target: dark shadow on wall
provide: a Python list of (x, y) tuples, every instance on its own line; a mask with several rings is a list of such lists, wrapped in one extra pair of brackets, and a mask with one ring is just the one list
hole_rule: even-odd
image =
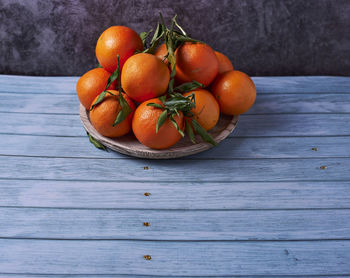
[(157, 23), (159, 10), (168, 21), (174, 14), (178, 14), (178, 20), (192, 36), (205, 41), (215, 49), (225, 53), (233, 62), (235, 68), (254, 75), (350, 75), (350, 0), (227, 0), (223, 1), (213, 0), (181, 0), (177, 1), (167, 0), (135, 0), (111, 1), (55, 0), (51, 1), (41, 0), (0, 0), (0, 74), (48, 75), (80, 75), (97, 65), (94, 50), (97, 39), (102, 31), (112, 25), (126, 25), (139, 32), (149, 30)]

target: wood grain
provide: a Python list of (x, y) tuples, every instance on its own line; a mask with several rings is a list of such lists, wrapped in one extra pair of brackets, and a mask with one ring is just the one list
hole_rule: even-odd
[[(11, 179), (15, 178), (28, 179), (103, 181), (141, 181), (158, 182), (162, 181), (185, 182), (195, 181), (200, 182), (224, 182), (247, 181), (332, 181), (336, 180), (345, 181), (350, 179), (350, 158), (328, 158), (306, 159), (265, 159), (261, 160), (247, 159), (233, 161), (229, 160), (170, 160), (165, 162), (153, 160), (130, 160), (126, 162), (122, 160), (97, 159), (97, 160), (74, 158), (75, 159), (54, 158), (13, 157), (0, 160), (0, 166), (3, 170), (0, 174), (0, 178)], [(321, 166), (326, 166), (326, 169), (321, 169)]]
[[(37, 278), (38, 276), (41, 278), (76, 278), (87, 277), (87, 275), (82, 274), (78, 275), (63, 274), (59, 275), (51, 274), (28, 274), (8, 273), (4, 274), (0, 273), (0, 278), (16, 277), (23, 278), (33, 278), (33, 277)], [(119, 277), (128, 278), (156, 278), (161, 277), (158, 275), (128, 275), (130, 274), (125, 275), (121, 275), (115, 274), (111, 275), (107, 275), (102, 275), (89, 275), (88, 274), (88, 278), (121, 278)], [(214, 275), (216, 276), (201, 276), (208, 278), (249, 278), (257, 278), (257, 276), (246, 275), (242, 276), (230, 275), (220, 276)], [(321, 274), (317, 275), (312, 275), (311, 278), (349, 278), (350, 275), (324, 275)], [(176, 278), (198, 278), (198, 276), (174, 276), (172, 275), (167, 277)], [(291, 278), (291, 275), (274, 275), (273, 278)], [(294, 275), (293, 278), (310, 278), (310, 275), (306, 276), (302, 275)], [(271, 276), (259, 275), (258, 278), (271, 278)]]
[[(72, 275), (68, 274), (62, 274), (58, 275), (52, 274), (29, 274), (7, 273), (4, 274), (0, 273), (0, 278), (16, 277), (23, 278), (33, 278), (33, 277), (37, 278), (38, 276), (41, 278), (79, 278), (83, 277), (85, 278), (88, 276), (85, 274), (76, 274)], [(89, 273), (88, 277), (91, 278), (121, 278), (119, 277), (126, 278), (153, 278), (160, 277), (154, 275), (148, 276), (150, 275), (144, 275), (116, 274), (111, 275), (107, 274), (101, 275), (90, 275)], [(230, 275), (220, 276), (215, 275), (215, 276), (206, 276), (201, 277), (214, 278), (253, 278), (257, 278), (257, 276), (245, 275), (234, 276)], [(324, 275), (321, 274), (317, 275), (312, 275), (311, 278), (349, 278), (350, 275)], [(167, 277), (176, 278), (198, 278), (198, 276), (174, 276), (172, 275)], [(291, 278), (291, 275), (274, 275), (273, 278)], [(307, 276), (293, 275), (292, 278), (310, 278), (310, 275)], [(271, 278), (271, 276), (259, 275), (258, 278)]]
[[(241, 137), (260, 136), (258, 137), (285, 136), (350, 136), (350, 125), (346, 124), (350, 121), (350, 114), (284, 114), (280, 115), (241, 115), (239, 124), (231, 136), (232, 137)], [(10, 114), (0, 112), (0, 121), (1, 129), (0, 134), (16, 134), (35, 135), (66, 136), (82, 136), (86, 137), (86, 133), (81, 123), (78, 115), (51, 115), (43, 114), (39, 115), (33, 114)]]
[[(253, 77), (258, 91), (257, 103), (249, 113), (240, 117), (240, 123), (234, 133), (216, 148), (188, 158), (169, 161), (153, 161), (142, 159), (132, 159), (114, 152), (103, 152), (96, 149), (89, 143), (77, 113), (78, 100), (75, 95), (76, 77), (25, 77), (0, 75), (0, 92), (2, 99), (0, 106), (0, 193), (0, 278), (5, 277), (61, 277), (106, 277), (228, 277), (263, 278), (350, 277), (350, 155), (349, 141), (350, 131), (350, 77)], [(146, 261), (143, 255), (152, 255), (152, 260)]]
[[(334, 157), (350, 157), (350, 148), (347, 147), (349, 143), (350, 137), (338, 137), (261, 137), (255, 138), (231, 137), (221, 142), (219, 146), (199, 154), (188, 157), (185, 159), (200, 158), (202, 159), (207, 158), (227, 159), (232, 158), (254, 158), (258, 159), (265, 158), (301, 158)], [(0, 134), (0, 155), (34, 156), (57, 157), (98, 158), (125, 159), (127, 156), (111, 151), (99, 151), (90, 143), (87, 137), (55, 137), (51, 136), (15, 135)]]
[(287, 240), (350, 239), (350, 210), (290, 210), (282, 211), (274, 210), (252, 211), (233, 211), (169, 210), (100, 210), (17, 208), (0, 208), (0, 222), (2, 226), (0, 233), (0, 238), (53, 239), (120, 239), (147, 240), (181, 240), (185, 241), (208, 240), (220, 241), (225, 240), (233, 241), (240, 240)]
[(63, 94), (72, 95), (76, 94), (75, 87), (79, 77), (51, 77), (47, 76), (43, 77), (39, 76), (34, 77), (32, 76), (1, 75), (0, 76), (0, 82), (2, 86), (0, 88), (0, 93), (15, 93), (28, 94), (46, 94), (50, 95), (55, 94)]
[[(31, 180), (0, 180), (0, 206), (34, 207), (110, 209), (166, 209), (187, 210), (198, 209), (202, 210), (257, 209), (300, 209), (333, 208), (337, 209), (350, 208), (350, 185), (349, 181), (341, 182), (295, 182), (226, 182), (208, 182), (204, 183), (196, 181), (190, 182), (147, 182), (143, 181), (137, 182), (121, 182), (117, 181), (107, 182), (79, 181), (53, 181)], [(146, 192), (151, 194), (145, 197)]]
[[(87, 274), (121, 274), (142, 275), (183, 276), (201, 276), (258, 275), (327, 275), (346, 274), (350, 272), (350, 241), (303, 241), (281, 242), (229, 242), (225, 241), (213, 242), (173, 242), (169, 241), (161, 242), (144, 241), (82, 240), (28, 240), (0, 239), (0, 268), (2, 272), (20, 273)], [(143, 259), (145, 255), (150, 255), (152, 259), (148, 260)]]

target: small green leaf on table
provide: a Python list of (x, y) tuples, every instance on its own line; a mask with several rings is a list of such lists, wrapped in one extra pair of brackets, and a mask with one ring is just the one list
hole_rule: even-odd
[(196, 120), (192, 118), (192, 123), (193, 127), (197, 133), (201, 136), (203, 140), (215, 146), (217, 146), (218, 145), (212, 137)]
[(97, 148), (102, 150), (107, 151), (107, 148), (98, 141), (87, 132), (88, 138), (89, 136), (89, 141)]

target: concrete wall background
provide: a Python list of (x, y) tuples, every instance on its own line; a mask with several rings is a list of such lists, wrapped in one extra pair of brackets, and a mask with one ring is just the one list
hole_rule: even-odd
[(180, 24), (194, 37), (205, 41), (213, 47), (229, 56), (235, 67), (252, 75), (350, 75), (350, 0), (192, 0), (153, 0), (91, 1), (77, 0), (0, 0), (0, 74), (48, 75), (80, 75), (96, 65), (94, 50), (97, 39), (104, 29), (112, 25), (127, 25), (139, 32), (148, 30), (154, 26), (158, 19), (158, 11), (162, 12), (165, 18), (169, 19), (177, 12)]

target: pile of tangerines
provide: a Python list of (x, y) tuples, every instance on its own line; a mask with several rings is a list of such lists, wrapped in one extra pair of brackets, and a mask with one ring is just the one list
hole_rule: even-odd
[(76, 87), (78, 96), (81, 103), (90, 113), (90, 120), (95, 129), (102, 135), (111, 138), (123, 136), (132, 130), (137, 139), (144, 145), (154, 149), (165, 149), (175, 145), (186, 133), (195, 144), (195, 134), (199, 134), (203, 140), (215, 145), (216, 143), (207, 131), (213, 128), (218, 122), (220, 113), (227, 115), (237, 115), (245, 112), (255, 103), (256, 91), (253, 81), (245, 73), (235, 70), (229, 59), (223, 54), (212, 49), (209, 45), (189, 37), (176, 20), (176, 16), (172, 19), (170, 29), (165, 24), (162, 15), (155, 31), (143, 32), (139, 35), (133, 30), (124, 26), (113, 26), (105, 30), (98, 39), (96, 47), (96, 56), (100, 66), (85, 73), (79, 80)]

